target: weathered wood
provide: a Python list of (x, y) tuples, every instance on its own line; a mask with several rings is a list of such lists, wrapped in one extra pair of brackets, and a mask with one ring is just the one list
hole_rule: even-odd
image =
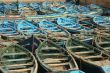
[(50, 56), (64, 56), (64, 54), (60, 53), (55, 53), (47, 54), (49, 53), (45, 54), (47, 53), (41, 55)]
[(75, 52), (75, 54), (87, 54), (94, 53), (94, 51), (84, 51), (80, 52)]
[(89, 56), (83, 58), (85, 59), (96, 58), (102, 58), (102, 56), (101, 55), (98, 55), (94, 56)]
[[(26, 66), (33, 65), (33, 63), (31, 62), (29, 63), (21, 64), (17, 64), (7, 65), (7, 67), (13, 67), (22, 66)], [(1, 66), (4, 67), (6, 66)]]
[[(79, 70), (77, 65), (73, 57), (63, 48), (57, 45), (55, 45), (57, 44), (49, 40), (45, 40), (36, 51), (36, 55), (38, 59), (38, 60), (47, 71), (48, 73), (48, 71), (54, 73), (55, 72), (59, 73), (63, 71), (64, 72), (70, 72), (70, 70), (77, 70), (75, 69)], [(49, 49), (47, 49), (44, 51), (41, 50), (49, 47)], [(52, 47), (55, 47), (56, 48), (55, 51), (54, 51)], [(59, 50), (56, 50), (57, 49)]]
[(15, 55), (13, 56), (18, 55), (27, 55), (27, 54), (23, 52), (18, 52), (20, 53), (4, 53), (3, 56), (10, 56)]
[(46, 47), (48, 48), (44, 47), (43, 46), (42, 50), (60, 50), (56, 48), (54, 47)]
[(59, 58), (53, 59), (55, 58), (49, 58), (43, 61), (45, 63), (51, 63), (60, 62), (61, 64), (61, 61), (65, 61), (69, 59), (65, 57), (66, 58), (61, 58), (57, 59)]
[(0, 54), (1, 55), (0, 60), (0, 67), (4, 69), (5, 70), (10, 73), (14, 73), (16, 72), (19, 73), (17, 72), (22, 73), (31, 73), (29, 72), (33, 73), (37, 73), (38, 65), (36, 60), (32, 53), (26, 49), (20, 46), (20, 45), (15, 44), (13, 45), (8, 46), (4, 48), (3, 49), (3, 50)]
[(106, 41), (104, 42), (99, 42), (100, 46), (102, 44), (110, 44), (110, 42)]
[(55, 64), (47, 64), (50, 66), (60, 66), (69, 65), (68, 61), (67, 63), (63, 63)]
[(71, 49), (72, 48), (85, 48), (82, 46), (70, 46), (66, 47)]
[(13, 70), (9, 70), (10, 73), (13, 72), (11, 73), (16, 72), (23, 72), (32, 70), (32, 68), (26, 68), (28, 69), (23, 69)]
[(11, 62), (20, 61), (24, 61), (31, 60), (31, 58), (22, 58), (18, 59), (10, 59), (2, 62)]
[(106, 47), (103, 49), (107, 50), (110, 50), (110, 47)]

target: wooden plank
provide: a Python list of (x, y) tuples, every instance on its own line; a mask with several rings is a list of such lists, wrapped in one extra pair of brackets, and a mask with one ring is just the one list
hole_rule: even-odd
[(104, 41), (106, 42), (99, 42), (100, 46), (102, 44), (110, 44), (110, 42)]
[(58, 48), (54, 47), (43, 47), (42, 50), (60, 50)]
[(9, 70), (10, 73), (17, 72), (22, 72), (31, 71), (32, 69), (33, 68), (29, 68), (25, 69), (21, 69), (13, 70)]
[(13, 56), (18, 55), (27, 55), (27, 54), (23, 52), (18, 52), (20, 53), (4, 53), (3, 56), (10, 56), (15, 55)]
[(52, 53), (48, 54), (50, 53), (45, 54), (47, 53), (41, 55), (50, 56), (64, 56), (64, 54), (60, 53)]
[(85, 59), (96, 58), (102, 58), (102, 56), (100, 55), (96, 55), (98, 56), (89, 56), (83, 58)]
[(94, 53), (94, 51), (84, 51), (80, 52), (75, 52), (75, 54), (85, 54)]
[(67, 63), (63, 63), (55, 64), (47, 64), (50, 66), (60, 66), (69, 65), (68, 61)]
[(51, 63), (60, 62), (61, 64), (61, 61), (65, 61), (69, 59), (66, 57), (64, 58), (58, 58), (60, 59), (56, 58), (57, 59), (52, 58), (48, 58), (44, 60), (44, 63)]
[[(26, 66), (33, 65), (33, 63), (31, 61), (30, 63), (22, 64), (17, 64), (7, 65), (7, 67), (13, 67), (20, 66), (18, 67), (22, 66)], [(2, 65), (2, 67), (3, 67), (3, 66)]]
[(70, 47), (66, 47), (71, 49), (74, 48), (83, 48), (85, 46), (68, 46)]
[(110, 50), (110, 47), (104, 47), (106, 48), (102, 48), (106, 50)]
[(19, 59), (8, 59), (5, 61), (0, 61), (3, 62), (10, 62), (21, 61), (26, 61), (32, 59), (30, 58), (23, 58)]

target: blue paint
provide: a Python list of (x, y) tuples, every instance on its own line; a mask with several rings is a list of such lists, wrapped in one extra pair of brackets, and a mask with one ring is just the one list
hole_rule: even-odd
[(78, 70), (74, 70), (76, 71), (72, 71), (69, 73), (85, 73), (85, 72)]
[(81, 27), (78, 23), (77, 18), (73, 18), (69, 17), (67, 18), (57, 18), (57, 24), (58, 24), (63, 27), (70, 29), (80, 29)]
[(21, 20), (18, 25), (17, 28), (18, 31), (24, 34), (29, 35), (35, 34), (39, 34), (40, 32), (37, 27), (30, 23), (30, 22), (23, 20)]
[(19, 8), (26, 7), (30, 6), (26, 3), (19, 3)]
[(5, 4), (4, 3), (0, 3), (0, 14), (4, 14), (5, 8)]
[(60, 8), (56, 7), (51, 7), (50, 9), (55, 12), (60, 13), (64, 13), (66, 9), (64, 7)]
[(90, 13), (90, 9), (86, 6), (78, 6), (78, 11), (81, 13)]
[(8, 34), (12, 35), (17, 33), (16, 30), (16, 24), (15, 26), (14, 22), (8, 21), (9, 20), (5, 21), (4, 20), (3, 24), (0, 24), (0, 34), (4, 35), (2, 34)]
[(40, 11), (41, 3), (34, 2), (29, 4), (32, 9), (36, 11)]
[(98, 25), (106, 27), (110, 27), (110, 21), (109, 17), (101, 16), (97, 16), (93, 18), (94, 22)]
[(103, 66), (102, 69), (103, 69), (105, 73), (110, 73), (110, 66)]
[(5, 20), (2, 26), (7, 28), (8, 27), (9, 27), (15, 30), (17, 29), (17, 27), (15, 23), (11, 21), (7, 20)]
[(58, 32), (62, 30), (60, 29), (56, 26), (58, 25), (47, 20), (41, 20), (43, 21), (39, 22), (39, 26), (44, 29), (47, 30), (53, 31), (54, 32)]

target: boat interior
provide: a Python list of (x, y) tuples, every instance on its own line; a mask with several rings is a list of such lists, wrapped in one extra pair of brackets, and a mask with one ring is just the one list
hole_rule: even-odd
[(50, 46), (48, 42), (47, 41), (48, 44), (45, 44), (45, 46), (41, 47), (40, 51), (38, 52), (39, 58), (40, 56), (41, 62), (42, 62), (47, 66), (53, 71), (62, 71), (73, 70), (77, 69), (77, 68), (75, 61), (71, 58), (73, 57), (69, 56), (69, 54), (65, 51), (63, 51), (65, 50), (61, 48), (56, 46), (56, 45), (51, 46), (53, 45)]
[(1, 54), (0, 60), (1, 59), (0, 63), (1, 67), (7, 71), (9, 73), (33, 73), (34, 68), (33, 64), (34, 66), (34, 62), (32, 56), (31, 57), (30, 53), (26, 52), (27, 51), (22, 50), (17, 46), (9, 46), (11, 47), (4, 48)]
[(74, 44), (74, 41), (72, 44), (68, 44), (67, 49), (70, 50), (68, 51), (72, 53), (73, 56), (74, 54), (74, 56), (79, 58), (89, 63), (96, 64), (94, 65), (101, 66), (106, 66), (110, 64), (110, 60), (108, 56), (109, 55), (103, 54), (102, 55), (102, 51), (94, 49), (94, 48), (87, 47), (82, 45), (76, 44), (78, 45)]

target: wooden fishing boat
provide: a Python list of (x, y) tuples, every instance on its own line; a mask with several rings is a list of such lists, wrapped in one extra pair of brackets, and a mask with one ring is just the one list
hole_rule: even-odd
[(81, 33), (72, 34), (71, 36), (75, 39), (79, 40), (88, 44), (92, 44), (91, 45), (93, 44), (94, 35), (92, 33), (86, 32), (79, 32)]
[(64, 6), (64, 2), (43, 2), (41, 6), (40, 11), (44, 13), (45, 14), (49, 14), (60, 13), (64, 13), (66, 9), (65, 4)]
[(93, 18), (89, 17), (81, 17), (77, 18), (79, 19), (79, 24), (84, 27), (92, 29), (95, 29), (96, 27), (96, 25), (94, 25), (93, 20)]
[(42, 34), (42, 32), (37, 28), (39, 27), (37, 27), (30, 22), (29, 22), (25, 20), (19, 20), (21, 21), (17, 21), (18, 26), (17, 27), (18, 32), (24, 35), (29, 35), (29, 36), (34, 34), (38, 35), (36, 34)]
[(106, 36), (106, 37), (101, 36), (103, 37), (99, 36), (101, 37), (96, 37), (95, 40), (95, 45), (101, 49), (109, 53), (110, 55), (110, 38)]
[[(18, 40), (9, 40), (6, 38), (7, 39), (3, 38), (0, 38), (0, 44), (5, 45), (3, 46), (8, 46), (14, 43), (15, 44), (19, 43), (18, 42)], [(21, 40), (22, 40), (22, 39), (21, 38)]]
[(5, 6), (4, 8), (5, 3), (4, 5), (4, 3), (0, 3), (0, 16), (3, 16), (4, 14), (5, 9), (4, 11)]
[(47, 36), (52, 37), (57, 39), (61, 39), (68, 38), (69, 34), (70, 35), (67, 31), (56, 24), (47, 20), (41, 20), (43, 21), (39, 22), (39, 26), (41, 30), (44, 30), (47, 34)]
[(19, 15), (24, 16), (36, 16), (37, 14), (37, 12), (33, 10), (31, 9), (33, 8), (27, 7), (23, 7), (19, 9), (19, 11), (21, 14)]
[(18, 45), (11, 45), (5, 48), (2, 49), (4, 50), (1, 50), (0, 56), (1, 54), (0, 61), (0, 67), (8, 73), (37, 73), (38, 65), (36, 60), (32, 53), (25, 49), (26, 48), (21, 47)]
[[(1, 20), (3, 21), (0, 26), (0, 34), (1, 38), (7, 40), (5, 39), (9, 40), (21, 38), (23, 38), (23, 35), (19, 34), (17, 31), (17, 25), (14, 21), (10, 20), (3, 20), (5, 21)], [(9, 16), (9, 18), (14, 18), (12, 17), (17, 18), (19, 19), (19, 16), (14, 16), (16, 17), (13, 16)], [(4, 19), (8, 17), (3, 17), (5, 16), (1, 17)]]
[(67, 17), (63, 18), (59, 18), (57, 19), (57, 23), (60, 27), (61, 26), (66, 29), (70, 32), (77, 32), (81, 27), (78, 23), (78, 22), (77, 18), (73, 17)]
[(110, 71), (110, 64), (109, 55), (107, 54), (103, 51), (99, 50), (99, 48), (94, 47), (90, 45), (86, 44), (85, 43), (75, 39), (70, 38), (72, 39), (69, 39), (67, 43), (66, 42), (66, 47), (69, 52), (70, 53), (74, 56), (77, 62), (79, 62), (79, 66), (83, 69), (82, 70), (88, 73), (109, 73)]
[(100, 15), (104, 12), (103, 11), (102, 7), (96, 4), (88, 4), (90, 5), (86, 5), (84, 6), (80, 5), (76, 7), (82, 16), (87, 17), (93, 17), (99, 15)]
[(28, 5), (32, 8), (32, 9), (36, 11), (40, 11), (40, 9), (41, 3), (39, 2), (33, 2)]
[(83, 31), (88, 32), (93, 32), (91, 31), (93, 30), (88, 27), (82, 26), (84, 25), (79, 24), (79, 19), (75, 17), (66, 17), (60, 18), (61, 17), (57, 18), (57, 24), (65, 29), (71, 33), (79, 33)]
[(46, 41), (42, 42), (38, 49), (36, 51), (36, 56), (42, 67), (43, 67), (48, 71), (46, 72), (59, 73), (75, 73), (76, 71), (76, 73), (80, 72), (83, 73), (83, 72), (79, 70), (77, 65), (74, 59), (68, 52), (69, 51), (67, 51), (61, 47), (57, 46), (56, 44), (49, 40), (44, 40)]
[(40, 40), (33, 36), (29, 37), (18, 42), (18, 44), (24, 47), (33, 53), (35, 53), (35, 49), (37, 49), (40, 44)]
[(5, 20), (0, 26), (0, 37), (1, 35), (4, 36), (12, 37), (13, 36), (14, 37), (18, 35), (17, 30), (16, 32), (16, 27), (15, 23), (8, 20)]
[(93, 18), (93, 22), (98, 25), (96, 26), (100, 28), (98, 29), (109, 29), (110, 27), (110, 17), (102, 16), (97, 16)]
[(7, 15), (20, 15), (18, 8), (18, 6), (17, 2), (15, 3), (10, 3), (4, 4), (4, 13)]

